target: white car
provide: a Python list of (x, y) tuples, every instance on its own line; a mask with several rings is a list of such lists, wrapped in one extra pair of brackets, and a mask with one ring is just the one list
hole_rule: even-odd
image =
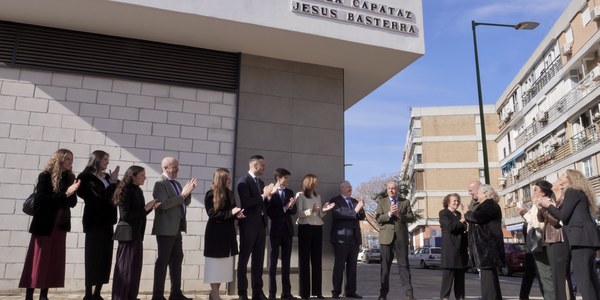
[(412, 266), (418, 266), (421, 268), (427, 268), (435, 266), (438, 267), (441, 265), (441, 251), (442, 251), (440, 247), (423, 247), (415, 250), (408, 255), (409, 263)]
[(370, 263), (375, 261), (380, 262), (381, 258), (380, 253), (380, 249), (375, 248), (371, 249), (367, 248), (363, 248), (359, 253), (358, 257), (358, 261), (369, 263)]

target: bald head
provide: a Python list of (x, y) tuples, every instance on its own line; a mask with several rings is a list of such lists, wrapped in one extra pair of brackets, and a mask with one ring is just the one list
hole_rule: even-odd
[(481, 182), (477, 180), (474, 180), (470, 182), (468, 186), (468, 192), (472, 199), (476, 201), (478, 192), (481, 185)]
[(164, 159), (161, 162), (161, 167), (163, 171), (164, 174), (168, 176), (172, 179), (176, 179), (179, 169), (179, 165), (177, 159), (174, 157), (167, 156), (169, 157), (162, 158)]

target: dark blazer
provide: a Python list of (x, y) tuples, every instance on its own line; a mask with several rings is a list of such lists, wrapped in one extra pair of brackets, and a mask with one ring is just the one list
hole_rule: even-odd
[[(145, 211), (145, 201), (143, 192), (139, 186), (132, 184), (130, 184), (124, 187), (120, 196), (121, 205), (119, 205), (119, 213), (120, 217), (113, 238), (114, 240), (125, 241), (133, 240), (134, 241), (143, 241), (144, 237), (147, 215), (153, 210)], [(131, 239), (127, 236), (130, 235)]]
[(463, 269), (468, 267), (468, 239), (465, 224), (460, 222), (461, 217), (461, 213), (457, 211), (453, 213), (448, 209), (442, 209), (439, 213), (439, 220), (442, 231), (442, 253), (441, 268), (457, 269)]
[(398, 207), (400, 218), (395, 216), (389, 217), (388, 213), (390, 209), (390, 199), (387, 195), (386, 197), (379, 199), (378, 206), (376, 210), (376, 221), (380, 224), (379, 239), (379, 243), (383, 245), (388, 245), (392, 243), (395, 235), (401, 245), (409, 246), (408, 228), (408, 224), (415, 221), (415, 217), (410, 204), (409, 200), (398, 197)]
[[(81, 181), (79, 189), (77, 191), (77, 195), (84, 200), (85, 204), (84, 208), (82, 221), (83, 225), (83, 231), (86, 232), (90, 229), (101, 227), (111, 227), (117, 222), (117, 209), (113, 204), (112, 197), (116, 188), (117, 184), (110, 184), (106, 188), (104, 184), (96, 175), (91, 172), (84, 172), (77, 177)], [(105, 173), (105, 178), (108, 182), (110, 176)]]
[(69, 186), (73, 183), (75, 179), (74, 175), (62, 172), (58, 193), (53, 191), (51, 176), (49, 172), (44, 171), (38, 177), (35, 198), (37, 209), (33, 217), (29, 231), (32, 234), (44, 236), (51, 236), (59, 209), (63, 209), (62, 219), (59, 222), (59, 228), (68, 232), (71, 228), (71, 223), (70, 219), (71, 215), (70, 208), (75, 207), (77, 203), (77, 198), (76, 193), (69, 197), (66, 196), (66, 192)]
[(236, 206), (234, 198), (233, 192), (229, 190), (228, 198), (224, 204), (225, 206), (221, 208), (215, 208), (213, 203), (214, 195), (212, 190), (207, 190), (205, 197), (205, 208), (209, 218), (205, 230), (204, 256), (208, 257), (219, 258), (232, 256), (238, 254), (238, 247), (235, 226), (235, 216), (230, 211)]
[(280, 199), (279, 191), (272, 195), (266, 206), (267, 214), (271, 221), (270, 237), (281, 236), (285, 233), (289, 236), (294, 236), (294, 228), (292, 220), (292, 216), (296, 214), (297, 210), (297, 206), (295, 204), (288, 210), (284, 211), (284, 207), (288, 205), (290, 201), (290, 198), (294, 197), (294, 193), (291, 189), (285, 188), (284, 191), (284, 199)]
[(548, 211), (563, 222), (563, 228), (570, 246), (600, 248), (600, 232), (591, 216), (587, 197), (583, 191), (571, 188), (568, 188), (565, 192), (564, 199), (561, 207), (557, 208), (553, 205), (548, 206)]
[[(155, 184), (153, 190), (153, 197), (161, 203), (157, 208), (155, 214), (155, 218), (153, 223), (152, 234), (155, 235), (176, 236), (181, 231), (186, 232), (186, 223), (185, 216), (181, 216), (182, 205), (189, 206), (191, 202), (191, 195), (189, 195), (185, 198), (182, 196), (177, 194), (177, 192), (167, 177), (163, 173), (160, 179)], [(175, 180), (180, 192), (182, 188), (179, 182)]]
[(240, 205), (244, 210), (244, 214), (246, 217), (238, 221), (239, 226), (255, 227), (256, 229), (264, 228), (266, 225), (266, 219), (265, 202), (267, 201), (262, 199), (262, 190), (264, 187), (264, 182), (259, 179), (260, 191), (258, 190), (254, 180), (250, 174), (247, 173), (240, 177), (237, 184), (237, 190), (240, 201)]
[(468, 239), (471, 247), (473, 258), (477, 267), (483, 269), (490, 269), (505, 266), (505, 255), (502, 228), (502, 215), (500, 206), (492, 199), (488, 199), (474, 208), (465, 213), (465, 218), (469, 223)]
[[(333, 244), (348, 244), (353, 238), (356, 245), (362, 244), (362, 236), (359, 221), (365, 219), (366, 215), (363, 208), (357, 214), (354, 209), (349, 208), (347, 203), (341, 195), (338, 195), (330, 200), (329, 203), (336, 203), (332, 211), (332, 223), (330, 241)], [(357, 200), (353, 198), (350, 198), (355, 208), (358, 203)]]

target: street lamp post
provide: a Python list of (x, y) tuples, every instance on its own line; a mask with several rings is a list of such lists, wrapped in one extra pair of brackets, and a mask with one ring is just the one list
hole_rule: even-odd
[(531, 30), (537, 27), (540, 24), (536, 22), (522, 22), (515, 25), (505, 24), (487, 23), (483, 23), (472, 21), (472, 26), (474, 47), (474, 51), (476, 72), (476, 76), (478, 92), (478, 98), (480, 122), (481, 139), (482, 145), (484, 169), (485, 183), (490, 185), (490, 179), (488, 158), (487, 147), (487, 141), (485, 128), (483, 103), (482, 94), (480, 75), (478, 55), (476, 33), (476, 26), (482, 25), (486, 26), (507, 27), (511, 27), (517, 30)]

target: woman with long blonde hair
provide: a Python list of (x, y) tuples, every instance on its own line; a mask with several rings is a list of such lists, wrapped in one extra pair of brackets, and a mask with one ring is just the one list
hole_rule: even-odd
[(244, 218), (243, 209), (236, 207), (235, 201), (233, 193), (230, 189), (231, 181), (230, 172), (224, 168), (218, 168), (214, 174), (210, 190), (207, 191), (205, 197), (205, 208), (209, 218), (205, 229), (204, 254), (205, 258), (204, 277), (204, 282), (209, 283), (211, 287), (211, 291), (209, 295), (209, 300), (221, 300), (219, 291), (221, 283), (231, 282), (233, 279), (233, 256), (238, 254), (238, 247), (234, 222), (236, 218)]
[(580, 171), (569, 169), (559, 177), (556, 183), (561, 187), (563, 203), (560, 208), (555, 207), (549, 199), (542, 199), (541, 205), (548, 208), (549, 213), (562, 221), (565, 234), (569, 243), (571, 250), (571, 260), (577, 283), (577, 288), (584, 300), (591, 299), (595, 300), (600, 299), (600, 282), (595, 269), (595, 262), (596, 252), (600, 247), (600, 233), (594, 220), (597, 216), (598, 210), (598, 204), (587, 179)]
[(48, 288), (64, 287), (66, 251), (66, 235), (71, 229), (71, 217), (70, 208), (75, 207), (77, 200), (76, 192), (79, 187), (79, 180), (75, 180), (72, 170), (73, 158), (72, 151), (65, 149), (58, 149), (50, 158), (44, 170), (38, 177), (35, 196), (36, 208), (30, 227), (31, 238), (19, 285), (20, 288), (26, 288), (25, 300), (33, 300), (34, 288), (41, 288), (40, 300), (47, 300)]

